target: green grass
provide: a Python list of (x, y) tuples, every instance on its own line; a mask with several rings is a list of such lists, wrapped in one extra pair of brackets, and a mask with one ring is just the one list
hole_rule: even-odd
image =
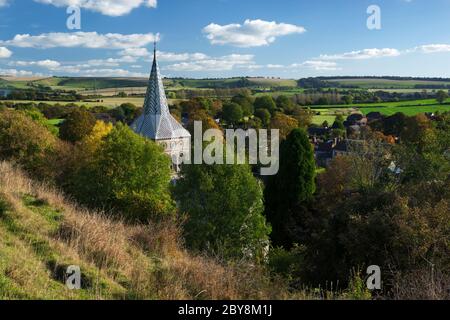
[(334, 122), (336, 118), (336, 116), (330, 115), (315, 115), (313, 118), (312, 123), (320, 126), (321, 125), (325, 122), (323, 121), (327, 121), (329, 125), (332, 125)]
[(370, 89), (413, 89), (417, 85), (431, 85), (429, 86), (438, 85), (450, 85), (450, 81), (439, 81), (417, 80), (395, 80), (379, 78), (380, 79), (360, 78), (353, 79), (327, 79), (327, 81), (336, 82), (342, 85), (353, 86), (357, 86), (361, 88)]
[(363, 114), (367, 114), (371, 112), (379, 112), (384, 115), (389, 116), (399, 112), (403, 113), (408, 116), (413, 116), (422, 113), (433, 113), (439, 111), (441, 112), (450, 111), (450, 105), (431, 105), (429, 106), (411, 106), (397, 107), (393, 106), (383, 107), (365, 107), (360, 109)]

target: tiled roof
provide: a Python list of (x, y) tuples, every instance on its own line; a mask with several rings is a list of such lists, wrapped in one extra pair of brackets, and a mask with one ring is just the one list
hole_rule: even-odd
[(155, 53), (144, 105), (144, 112), (130, 127), (137, 133), (154, 140), (167, 140), (169, 139), (191, 137), (190, 133), (170, 114), (167, 99), (165, 93), (162, 79), (156, 57), (156, 50)]

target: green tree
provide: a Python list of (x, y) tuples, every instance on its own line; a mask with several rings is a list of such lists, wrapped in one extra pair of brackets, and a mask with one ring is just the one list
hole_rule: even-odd
[(288, 97), (284, 95), (281, 95), (277, 97), (276, 102), (277, 107), (287, 114), (292, 114), (292, 113), (294, 110), (295, 105), (292, 100)]
[(310, 126), (312, 122), (313, 118), (313, 113), (309, 110), (305, 108), (299, 106), (295, 106), (292, 115), (293, 119), (294, 117), (298, 122), (300, 127), (306, 128)]
[(45, 126), (33, 120), (22, 112), (6, 109), (0, 111), (0, 160), (4, 160), (13, 161), (19, 164), (30, 173), (34, 176), (41, 179), (53, 178), (55, 171), (54, 166), (59, 144), (58, 139), (47, 130)]
[[(91, 207), (110, 209), (121, 214), (126, 218), (133, 221), (145, 221), (152, 217), (158, 217), (172, 213), (174, 208), (170, 193), (171, 163), (170, 159), (157, 144), (136, 134), (126, 126), (119, 123), (104, 139), (92, 155), (92, 159), (85, 160), (80, 167), (76, 168), (67, 190), (81, 202)], [(86, 146), (87, 151), (91, 150), (90, 144), (81, 144)]]
[(263, 95), (265, 96), (257, 97), (254, 104), (256, 110), (257, 109), (265, 109), (269, 111), (272, 115), (275, 112), (277, 107), (275, 102), (272, 96), (267, 95)]
[(244, 116), (249, 117), (253, 115), (254, 111), (253, 101), (251, 97), (247, 95), (241, 94), (234, 96), (231, 101), (238, 104), (242, 107), (243, 113)]
[(346, 104), (352, 104), (354, 99), (353, 96), (349, 95), (346, 95), (342, 97), (343, 102)]
[(443, 104), (449, 96), (448, 93), (442, 90), (439, 90), (436, 94), (436, 100), (441, 104)]
[(270, 230), (263, 215), (264, 208), (263, 203), (263, 193), (261, 183), (253, 175), (248, 165), (185, 165), (182, 171), (182, 177), (177, 183), (174, 191), (175, 197), (179, 204), (180, 210), (188, 214), (188, 220), (185, 226), (185, 232), (187, 243), (190, 247), (199, 250), (205, 250), (233, 258), (249, 257), (253, 259), (262, 259), (266, 247), (269, 243), (268, 238)]
[(273, 228), (272, 239), (275, 245), (281, 245), (290, 246), (292, 243), (292, 232), (291, 227), (295, 227), (293, 224), (297, 218), (299, 206), (309, 201), (315, 191), (315, 162), (312, 147), (305, 130), (296, 128), (288, 136), (286, 140), (282, 142), (280, 152), (280, 166), (278, 174), (269, 178), (265, 192), (266, 215)]
[(242, 108), (239, 104), (233, 103), (228, 103), (223, 106), (223, 119), (229, 124), (237, 124), (243, 117), (243, 113)]
[(69, 114), (67, 118), (62, 124), (60, 128), (60, 138), (63, 140), (74, 143), (80, 141), (84, 137), (90, 133), (96, 122), (95, 117), (89, 112), (81, 108), (77, 108)]
[(261, 121), (263, 126), (266, 128), (269, 126), (271, 120), (271, 116), (270, 112), (266, 109), (257, 109), (255, 112), (255, 117), (259, 118)]

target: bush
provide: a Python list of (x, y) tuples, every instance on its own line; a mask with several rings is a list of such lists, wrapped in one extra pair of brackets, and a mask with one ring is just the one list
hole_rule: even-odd
[(48, 178), (54, 176), (54, 169), (53, 167), (58, 147), (58, 140), (42, 125), (34, 121), (22, 112), (10, 110), (2, 110), (0, 113), (0, 159), (13, 161), (19, 164), (25, 169), (33, 175), (40, 178)]
[(188, 220), (185, 226), (185, 232), (187, 243), (190, 247), (199, 250), (206, 250), (226, 257), (239, 258), (245, 257), (258, 260), (264, 257), (266, 248), (269, 244), (268, 237), (270, 230), (263, 215), (263, 194), (261, 185), (253, 176), (249, 166), (245, 165), (187, 165), (183, 168), (182, 177), (177, 183), (175, 189), (175, 196), (181, 211), (188, 214)]
[(60, 138), (66, 141), (74, 143), (81, 140), (82, 138), (90, 133), (96, 122), (96, 120), (94, 116), (86, 110), (80, 108), (71, 112), (67, 118), (62, 124), (60, 128)]
[(137, 135), (126, 126), (119, 123), (104, 139), (102, 143), (93, 148), (91, 143), (81, 146), (81, 154), (84, 149), (94, 151), (90, 159), (85, 159), (80, 166), (74, 170), (70, 183), (66, 188), (82, 202), (91, 207), (104, 207), (123, 214), (125, 218), (134, 221), (138, 220), (144, 221), (150, 218), (168, 214), (173, 212), (174, 206), (170, 194), (169, 187), (171, 176), (171, 160), (156, 143)]

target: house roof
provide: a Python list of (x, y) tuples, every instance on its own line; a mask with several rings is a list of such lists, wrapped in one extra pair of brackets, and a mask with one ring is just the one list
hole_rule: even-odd
[(156, 57), (156, 50), (155, 48), (153, 63), (145, 99), (144, 104), (144, 113), (130, 126), (135, 132), (153, 140), (167, 140), (179, 138), (186, 138), (191, 136), (190, 134), (170, 113), (162, 79)]

